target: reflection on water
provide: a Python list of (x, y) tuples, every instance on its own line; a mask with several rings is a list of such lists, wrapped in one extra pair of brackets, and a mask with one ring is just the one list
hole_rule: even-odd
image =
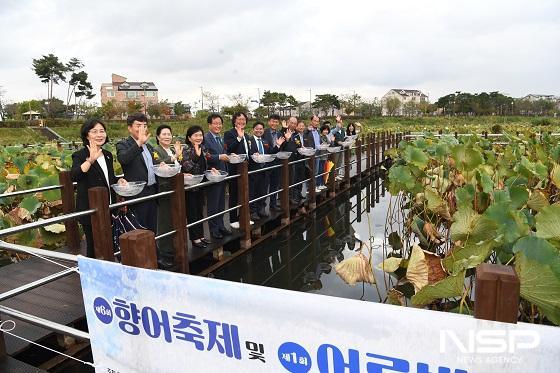
[[(385, 193), (381, 179), (368, 179), (352, 188), (350, 192), (339, 195), (336, 200), (322, 206), (304, 220), (299, 220), (273, 238), (256, 247), (246, 255), (240, 257), (213, 273), (213, 277), (227, 280), (354, 299), (363, 299), (371, 301), (379, 301), (379, 297), (375, 288), (371, 285), (361, 285), (349, 286), (342, 281), (335, 272), (334, 268), (339, 262), (356, 254), (362, 245), (361, 241), (367, 241), (372, 236), (373, 262), (374, 266), (381, 262), (386, 213), (389, 203), (390, 195)], [(374, 272), (382, 298), (385, 294), (383, 272), (374, 268)], [(369, 251), (364, 245), (363, 251), (366, 255)]]

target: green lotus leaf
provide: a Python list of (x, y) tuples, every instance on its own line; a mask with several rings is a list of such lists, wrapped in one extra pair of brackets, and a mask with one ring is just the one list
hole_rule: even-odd
[(18, 206), (19, 207), (26, 209), (30, 214), (34, 214), (41, 205), (41, 202), (34, 196), (27, 196), (22, 200)]
[(497, 226), (496, 222), (483, 215), (480, 215), (470, 208), (462, 207), (453, 215), (454, 222), (451, 226), (451, 237), (453, 241), (460, 241), (464, 242), (468, 240), (469, 242), (476, 243), (492, 239), (496, 237), (496, 232)]
[(535, 218), (536, 220), (537, 236), (542, 238), (549, 239), (560, 240), (560, 205), (551, 205), (545, 207), (537, 214)]
[(560, 325), (560, 274), (558, 268), (554, 268), (549, 265), (530, 259), (524, 254), (524, 251), (520, 251), (515, 254), (515, 266), (520, 282), (520, 293), (521, 297), (536, 305), (541, 312), (552, 322), (557, 325)]
[(502, 202), (500, 203), (495, 203), (487, 208), (483, 214), (497, 225), (496, 235), (503, 235), (503, 243), (513, 243), (520, 237), (528, 235), (530, 231), (530, 229), (524, 214), (517, 210), (512, 209), (512, 205)]
[(416, 186), (416, 180), (411, 171), (410, 166), (394, 166), (390, 168), (389, 175), (389, 186), (391, 194), (396, 195), (401, 191), (405, 191), (412, 192)]
[(21, 175), (24, 171), (25, 166), (28, 162), (28, 159), (24, 157), (18, 156), (19, 157), (15, 157), (12, 161), (15, 166), (19, 169)]
[(17, 180), (18, 191), (19, 190), (23, 190), (28, 189), (35, 188), (39, 186), (39, 178), (36, 176), (32, 175), (20, 174)]
[(479, 151), (472, 148), (468, 148), (464, 145), (461, 144), (453, 147), (451, 151), (452, 156), (456, 163), (456, 168), (463, 171), (472, 171), (477, 167), (484, 162), (482, 155)]
[(560, 275), (560, 252), (549, 242), (543, 238), (534, 236), (527, 236), (519, 239), (513, 247), (513, 253), (522, 253), (527, 259), (536, 261), (542, 264), (550, 265), (554, 269), (556, 274)]
[(431, 285), (429, 284), (420, 289), (411, 299), (413, 306), (421, 306), (429, 304), (437, 299), (458, 297), (462, 295), (465, 275), (465, 270), (454, 276), (449, 276)]
[(407, 146), (404, 153), (404, 158), (408, 163), (413, 165), (421, 169), (425, 169), (429, 161), (429, 157), (421, 150), (412, 146)]
[(527, 206), (532, 209), (536, 211), (540, 211), (545, 207), (549, 205), (549, 203), (547, 197), (539, 190), (533, 190), (527, 202)]
[(511, 203), (511, 201), (510, 196), (508, 192), (504, 190), (494, 190), (492, 194), (494, 203), (498, 203), (502, 202)]
[(475, 188), (472, 184), (468, 184), (464, 186), (456, 189), (455, 194), (457, 202), (457, 206), (471, 207), (472, 209), (475, 193), (476, 193)]
[(453, 273), (456, 267), (455, 263), (459, 262), (458, 266), (468, 266), (468, 268), (473, 268), (486, 260), (494, 249), (499, 245), (495, 240), (482, 241), (475, 243), (473, 239), (465, 243), (464, 246), (455, 246), (448, 256), (442, 260), (442, 265), (448, 272)]
[(509, 191), (510, 197), (512, 204), (511, 202), (511, 207), (515, 209), (517, 209), (525, 205), (526, 204), (529, 197), (529, 193), (526, 187), (524, 186), (513, 186), (509, 188)]
[[(43, 196), (45, 200), (50, 201), (55, 201), (61, 199), (61, 193), (60, 189), (55, 189), (57, 190), (52, 190), (43, 192)], [(43, 186), (48, 186), (59, 185), (59, 180), (58, 176), (54, 175), (51, 175), (47, 177), (42, 179), (41, 180), (40, 184)]]
[(489, 175), (479, 170), (476, 174), (478, 183), (482, 188), (482, 190), (486, 193), (492, 193), (492, 192), (494, 188), (494, 183)]

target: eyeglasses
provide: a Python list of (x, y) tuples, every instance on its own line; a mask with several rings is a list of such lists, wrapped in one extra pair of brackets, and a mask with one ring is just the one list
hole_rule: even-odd
[(104, 130), (91, 130), (87, 133), (94, 135), (101, 134), (106, 134), (106, 131)]

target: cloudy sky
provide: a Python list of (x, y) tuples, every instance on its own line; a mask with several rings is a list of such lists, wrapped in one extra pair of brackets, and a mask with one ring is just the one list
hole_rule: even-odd
[[(159, 87), (159, 98), (194, 103), (200, 99), (200, 87), (220, 96), (222, 105), (228, 103), (228, 95), (239, 93), (256, 100), (258, 89), (282, 91), (307, 101), (310, 94), (332, 93), (340, 95), (355, 92), (366, 98), (381, 97), (390, 88), (421, 89), (434, 101), (441, 96), (454, 91), (476, 92), (497, 90), (518, 97), (529, 93), (560, 94), (560, 1), (556, 0), (455, 0), (410, 1), (406, 0), (333, 1), (291, 0), (276, 1), (252, 0), (117, 1), (113, 0), (0, 0), (0, 84), (8, 101), (46, 97), (46, 87), (32, 71), (32, 59), (52, 52), (65, 62), (72, 57), (81, 58), (99, 99), (99, 87), (115, 73), (125, 76), (131, 81), (153, 81)], [(65, 86), (59, 86), (54, 93), (61, 98), (65, 95)]]

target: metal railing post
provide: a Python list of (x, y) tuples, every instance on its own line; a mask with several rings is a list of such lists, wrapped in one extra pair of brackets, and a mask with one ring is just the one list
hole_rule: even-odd
[(90, 208), (97, 210), (91, 217), (92, 230), (93, 236), (95, 258), (110, 261), (114, 261), (114, 254), (112, 238), (112, 232), (111, 219), (109, 207), (109, 193), (107, 188), (101, 187), (96, 187), (88, 189), (88, 196), (90, 204)]
[(251, 246), (251, 235), (250, 218), (249, 195), (248, 161), (237, 164), (239, 177), (238, 184), (238, 203), (241, 207), (239, 213), (239, 224), (242, 235), (240, 238), (240, 247), (245, 250)]
[(475, 318), (512, 323), (517, 323), (519, 306), (520, 288), (520, 281), (513, 267), (504, 265), (499, 265), (484, 263), (477, 266), (476, 271), (475, 303), (474, 314)]
[(280, 184), (282, 190), (280, 193), (280, 205), (283, 211), (282, 213), (281, 222), (282, 225), (288, 225), (290, 221), (289, 191), (289, 159), (282, 159), (281, 177)]
[(186, 227), (187, 222), (186, 213), (186, 200), (184, 186), (184, 178), (183, 173), (179, 173), (171, 179), (171, 189), (175, 192), (170, 196), (171, 216), (172, 230), (176, 231), (173, 237), (173, 242), (175, 262), (178, 266), (181, 273), (189, 273), (188, 250), (188, 231)]
[(310, 176), (308, 184), (308, 209), (316, 209), (316, 184), (315, 155), (311, 155), (307, 160), (310, 171)]
[(371, 165), (371, 153), (372, 137), (370, 133), (366, 138), (366, 173), (367, 175), (371, 175), (371, 169), (370, 171)]
[[(68, 171), (61, 171), (59, 174), (59, 181), (62, 187), (61, 191), (62, 209), (64, 214), (74, 213), (75, 211), (74, 186), (71, 177), (71, 173)], [(66, 234), (66, 243), (71, 252), (75, 254), (79, 252), (80, 246), (80, 237), (77, 222), (73, 219), (64, 222)]]
[(158, 269), (156, 248), (155, 235), (152, 231), (141, 229), (136, 229), (122, 234), (119, 239), (121, 252), (121, 260), (122, 264), (140, 268), (151, 269)]

